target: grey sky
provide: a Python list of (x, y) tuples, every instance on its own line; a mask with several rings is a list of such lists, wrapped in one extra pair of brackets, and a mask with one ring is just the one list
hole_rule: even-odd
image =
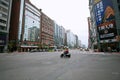
[(86, 45), (88, 44), (88, 26), (87, 17), (89, 17), (89, 12), (88, 1), (90, 0), (30, 0), (36, 7), (42, 9), (43, 12), (52, 19), (56, 21), (57, 23), (58, 24), (62, 26), (66, 29), (70, 29), (74, 34), (77, 34), (82, 43)]

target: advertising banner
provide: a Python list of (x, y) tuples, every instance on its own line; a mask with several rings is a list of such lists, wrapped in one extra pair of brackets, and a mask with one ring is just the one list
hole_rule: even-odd
[(110, 22), (106, 22), (98, 26), (99, 36), (100, 40), (110, 39), (114, 39), (116, 37), (117, 33), (115, 26), (115, 21), (108, 21)]
[(115, 37), (117, 34), (117, 32), (115, 24), (115, 15), (113, 7), (112, 0), (107, 1), (109, 0), (94, 0), (94, 6), (95, 4), (94, 10), (95, 18), (97, 27), (99, 34), (99, 38), (100, 40), (111, 39), (115, 38)]

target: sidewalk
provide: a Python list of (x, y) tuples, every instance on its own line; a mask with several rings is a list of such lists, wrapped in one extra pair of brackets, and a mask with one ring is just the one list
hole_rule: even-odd
[(120, 52), (110, 52), (113, 54), (120, 54)]
[[(120, 54), (120, 52), (95, 52), (98, 53), (107, 53), (116, 54)], [(95, 51), (91, 49), (88, 51), (93, 52)]]
[(22, 52), (14, 51), (16, 52), (4, 53), (0, 53), (0, 56), (9, 55), (20, 54), (24, 54), (29, 52)]

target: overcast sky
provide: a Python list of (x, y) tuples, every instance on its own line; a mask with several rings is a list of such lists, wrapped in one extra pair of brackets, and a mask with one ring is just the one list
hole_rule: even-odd
[(53, 20), (57, 22), (57, 24), (62, 26), (66, 29), (70, 29), (74, 34), (78, 35), (79, 39), (79, 41), (80, 39), (83, 45), (84, 43), (87, 47), (88, 43), (88, 27), (87, 16), (88, 18), (90, 14), (89, 13), (89, 9), (88, 4), (89, 0), (30, 0), (37, 8), (42, 9), (42, 13), (43, 12)]

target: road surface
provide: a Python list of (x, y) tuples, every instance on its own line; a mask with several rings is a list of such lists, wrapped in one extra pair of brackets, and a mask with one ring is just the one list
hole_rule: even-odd
[(20, 53), (14, 54), (16, 53), (6, 54), (0, 54), (0, 80), (120, 80), (120, 54), (102, 53), (87, 52), (83, 51), (75, 50), (71, 50), (70, 52), (72, 56), (70, 57), (72, 58), (60, 58), (60, 56), (61, 52), (43, 52), (25, 53)]

